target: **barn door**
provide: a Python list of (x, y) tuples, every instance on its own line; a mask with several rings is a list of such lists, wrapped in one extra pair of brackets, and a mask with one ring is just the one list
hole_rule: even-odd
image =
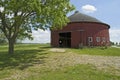
[(71, 47), (71, 32), (65, 32), (63, 33), (59, 33), (59, 46), (62, 47)]

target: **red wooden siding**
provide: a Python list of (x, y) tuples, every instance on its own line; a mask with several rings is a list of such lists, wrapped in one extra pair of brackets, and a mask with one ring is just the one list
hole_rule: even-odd
[[(57, 30), (51, 31), (51, 45), (55, 47), (59, 47), (59, 33), (66, 32), (71, 32), (71, 47), (79, 47), (79, 43), (80, 45), (81, 43), (85, 46), (88, 46), (89, 45), (88, 38), (88, 37), (92, 37), (93, 38), (93, 42), (90, 43), (92, 47), (93, 46), (97, 46), (108, 45), (110, 44), (109, 33), (109, 26), (107, 24), (92, 22), (80, 22), (76, 23), (78, 22), (72, 22), (74, 23), (70, 23), (66, 26), (62, 28), (64, 29), (60, 30)], [(96, 41), (96, 37), (100, 37), (100, 41), (98, 42)]]

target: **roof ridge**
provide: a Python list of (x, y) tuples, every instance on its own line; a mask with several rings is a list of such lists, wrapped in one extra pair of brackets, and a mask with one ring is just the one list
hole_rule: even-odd
[(79, 12), (80, 11), (75, 11), (75, 13), (68, 17), (70, 20), (70, 22), (80, 22), (84, 21), (85, 23), (85, 21), (90, 22), (96, 22), (103, 23), (101, 21), (93, 17)]

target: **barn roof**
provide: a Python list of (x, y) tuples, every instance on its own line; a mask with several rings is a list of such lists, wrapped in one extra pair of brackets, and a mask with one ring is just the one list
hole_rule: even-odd
[(80, 13), (79, 11), (75, 11), (75, 13), (67, 18), (71, 19), (70, 20), (70, 22), (97, 22), (102, 23), (102, 22), (95, 18), (87, 15), (85, 14)]

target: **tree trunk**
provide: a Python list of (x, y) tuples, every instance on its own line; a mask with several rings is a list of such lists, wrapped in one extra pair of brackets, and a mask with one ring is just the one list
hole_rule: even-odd
[(7, 40), (9, 41), (9, 45), (8, 54), (13, 54), (14, 52), (14, 40), (12, 39)]

